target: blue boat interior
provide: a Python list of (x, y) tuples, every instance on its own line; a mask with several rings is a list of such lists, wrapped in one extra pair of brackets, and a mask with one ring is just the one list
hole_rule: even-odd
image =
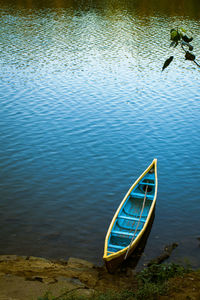
[[(133, 189), (128, 196), (118, 215), (116, 219), (109, 237), (108, 241), (107, 256), (117, 252), (130, 245), (131, 242), (137, 237), (139, 233), (142, 229), (145, 223), (154, 198), (155, 192), (155, 179), (154, 166), (139, 182)], [(146, 194), (145, 205), (143, 211), (142, 210), (144, 199)]]

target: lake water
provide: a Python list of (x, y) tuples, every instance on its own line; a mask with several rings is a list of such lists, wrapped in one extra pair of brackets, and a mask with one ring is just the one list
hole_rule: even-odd
[[(174, 242), (179, 243), (171, 258), (175, 261), (189, 260), (193, 267), (200, 267), (200, 251), (198, 237), (200, 237), (200, 204), (199, 200), (200, 162), (200, 124), (199, 120), (200, 110), (199, 102), (200, 94), (200, 70), (196, 65), (184, 60), (184, 53), (179, 49), (170, 48), (169, 32), (172, 27), (183, 26), (193, 38), (194, 52), (200, 60), (200, 1), (174, 1), (171, 7), (167, 1), (134, 1), (87, 1), (78, 3), (74, 1), (39, 1), (6, 1), (0, 0), (0, 69), (0, 232), (0, 254), (13, 254), (41, 256), (51, 258), (66, 258), (74, 256), (100, 263), (103, 252), (105, 234), (115, 211), (130, 186), (151, 162), (154, 158), (158, 158), (158, 195), (154, 222), (143, 256), (144, 262), (160, 254), (165, 245)], [(165, 71), (161, 72), (164, 60), (173, 54), (176, 58)]]

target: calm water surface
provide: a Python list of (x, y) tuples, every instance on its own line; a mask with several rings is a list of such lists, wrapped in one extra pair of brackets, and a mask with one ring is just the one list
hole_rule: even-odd
[[(136, 1), (130, 5), (125, 1), (95, 1), (79, 5), (73, 1), (55, 1), (49, 2), (27, 1), (0, 2), (0, 70), (0, 228), (0, 254), (12, 254), (42, 256), (52, 258), (66, 258), (73, 256), (84, 258), (97, 263), (101, 262), (105, 234), (112, 217), (128, 188), (150, 163), (155, 156), (158, 160), (158, 173), (159, 185), (155, 219), (143, 256), (143, 262), (158, 255), (166, 244), (179, 241), (179, 246), (172, 255), (173, 260), (182, 261), (187, 257), (193, 266), (200, 267), (200, 254), (198, 237), (200, 237), (200, 206), (199, 202), (200, 160), (199, 118), (200, 70), (190, 62), (185, 62), (183, 55), (178, 49), (169, 49), (169, 30), (176, 26), (184, 26), (194, 37), (195, 54), (200, 57), (200, 30), (199, 1), (175, 1), (172, 7), (165, 0), (162, 5), (153, 1)], [(174, 63), (162, 73), (161, 69), (165, 59), (175, 53)]]

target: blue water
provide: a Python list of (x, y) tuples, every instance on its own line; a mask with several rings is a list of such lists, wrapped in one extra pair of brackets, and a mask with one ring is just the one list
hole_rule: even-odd
[[(172, 27), (181, 25), (195, 36), (193, 44), (198, 57), (200, 21), (192, 17), (165, 15), (158, 13), (146, 15), (137, 10), (133, 13), (126, 10), (112, 10), (108, 8), (102, 12), (93, 9), (75, 11), (71, 8), (30, 8), (2, 6), (0, 13), (1, 20), (0, 35), (1, 50), (0, 55), (0, 196), (0, 254), (12, 254), (42, 256), (53, 258), (66, 258), (73, 256), (88, 259), (99, 264), (103, 253), (104, 238), (110, 222), (116, 209), (130, 186), (151, 162), (154, 158), (158, 158), (158, 196), (154, 223), (143, 256), (144, 261), (158, 255), (165, 245), (177, 241), (179, 246), (172, 255), (172, 260), (181, 261), (187, 258), (193, 266), (200, 266), (200, 253), (199, 249), (200, 225), (199, 183), (200, 179), (199, 99), (200, 91), (200, 69), (191, 62), (185, 61), (181, 49), (169, 49), (169, 32)], [(161, 73), (162, 65), (166, 58), (175, 53), (175, 60), (165, 71)]]

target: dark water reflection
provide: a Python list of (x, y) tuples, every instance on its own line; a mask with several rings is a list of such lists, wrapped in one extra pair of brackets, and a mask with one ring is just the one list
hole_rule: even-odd
[(67, 9), (75, 11), (79, 11), (82, 13), (93, 10), (97, 13), (98, 12), (106, 15), (111, 13), (122, 12), (128, 11), (126, 12), (132, 15), (132, 14), (136, 13), (140, 15), (152, 16), (154, 14), (160, 14), (174, 17), (175, 16), (187, 17), (194, 18), (199, 18), (200, 14), (200, 2), (197, 0), (187, 1), (189, 0), (175, 0), (169, 3), (168, 0), (157, 1), (159, 0), (136, 0), (132, 1), (126, 0), (86, 0), (82, 1), (70, 0), (39, 0), (41, 1), (33, 0), (10, 0), (8, 1), (0, 0), (1, 7), (13, 6), (16, 9), (42, 9), (46, 8), (57, 9)]
[[(168, 49), (169, 28), (182, 25), (195, 37), (193, 44), (199, 57), (199, 1), (175, 1), (170, 5), (165, 1), (117, 1), (92, 1), (88, 2), (62, 1), (19, 1), (0, 1), (0, 15), (1, 19), (0, 36), (1, 51), (0, 56), (0, 124), (1, 132), (0, 155), (0, 228), (1, 253), (12, 253), (61, 258), (74, 255), (97, 262), (101, 261), (105, 234), (114, 212), (130, 185), (148, 165), (154, 157), (158, 157), (159, 193), (154, 223), (145, 250), (143, 261), (159, 253), (165, 244), (176, 241), (181, 244), (175, 251), (172, 258), (178, 260), (188, 257), (194, 266), (199, 266), (200, 257), (198, 241), (200, 222), (200, 211), (198, 190), (200, 161), (199, 156), (199, 69), (190, 62), (185, 62), (182, 53), (175, 49)], [(177, 56), (166, 72), (160, 73), (164, 59), (173, 54)]]

